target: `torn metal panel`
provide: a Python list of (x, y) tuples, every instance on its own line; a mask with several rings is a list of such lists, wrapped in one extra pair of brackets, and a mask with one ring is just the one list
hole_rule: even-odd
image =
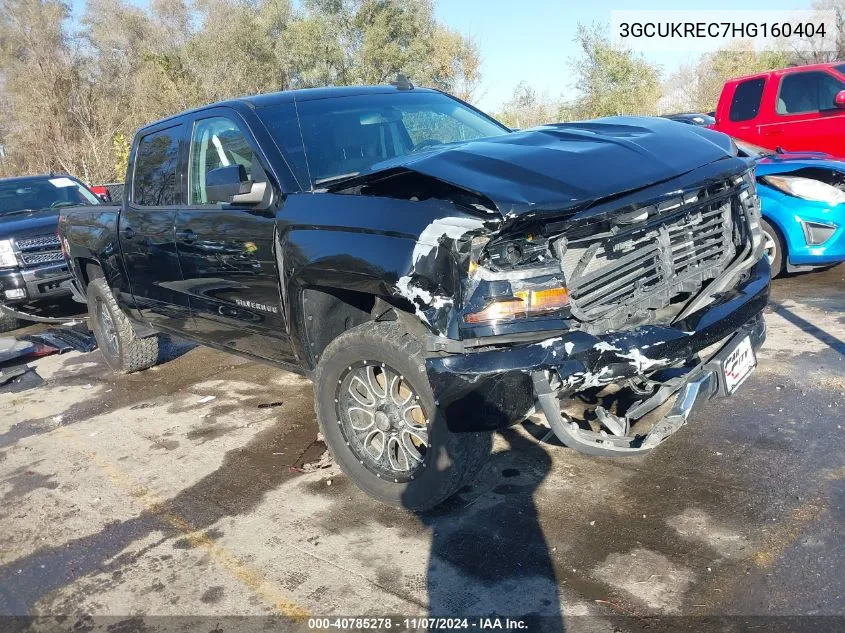
[(658, 369), (685, 363), (700, 351), (723, 340), (758, 318), (768, 300), (769, 264), (764, 258), (752, 268), (750, 277), (737, 288), (687, 321), (674, 325), (646, 325), (624, 332), (611, 332), (596, 336), (582, 331), (575, 331), (535, 343), (496, 347), (480, 351), (431, 357), (427, 361), (427, 371), (436, 398), (447, 414), (447, 422), (453, 430), (475, 430), (473, 418), (449, 414), (467, 408), (467, 403), (483, 403), (487, 410), (493, 411), (500, 407), (500, 414), (495, 419), (504, 420), (512, 406), (509, 402), (493, 400), (496, 386), (504, 380), (515, 382), (524, 381), (534, 372), (544, 370), (554, 371), (560, 383), (557, 387), (559, 396), (567, 396), (580, 391), (650, 374)]
[(462, 298), (463, 292), (455, 292), (454, 286), (444, 288), (443, 281), (451, 276), (455, 268), (467, 270), (472, 238), (487, 233), (498, 223), (467, 216), (452, 216), (435, 219), (423, 229), (412, 251), (409, 271), (396, 281), (396, 293), (411, 303), (420, 319), (437, 331), (444, 332), (448, 329), (449, 310)]

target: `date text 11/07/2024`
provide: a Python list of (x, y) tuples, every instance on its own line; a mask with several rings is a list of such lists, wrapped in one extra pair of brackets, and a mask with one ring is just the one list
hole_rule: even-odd
[(445, 630), (449, 629), (460, 630), (494, 630), (509, 631), (528, 630), (528, 624), (525, 620), (517, 618), (495, 617), (461, 618), (429, 617), (412, 618), (404, 617), (329, 617), (325, 618), (308, 618), (308, 628), (314, 630), (388, 630), (392, 629), (405, 630)]

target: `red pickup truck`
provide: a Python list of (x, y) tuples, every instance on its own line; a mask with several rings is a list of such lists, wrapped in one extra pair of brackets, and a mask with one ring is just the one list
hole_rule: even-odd
[(754, 144), (774, 150), (778, 147), (791, 151), (820, 151), (845, 159), (845, 63), (835, 62), (769, 71), (729, 80), (723, 88), (716, 112), (714, 129)]

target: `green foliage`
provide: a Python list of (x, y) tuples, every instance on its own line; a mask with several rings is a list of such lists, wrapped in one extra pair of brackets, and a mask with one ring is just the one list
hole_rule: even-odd
[(581, 49), (578, 57), (569, 61), (575, 77), (575, 86), (581, 95), (578, 101), (580, 117), (589, 118), (621, 114), (653, 114), (660, 94), (660, 68), (647, 62), (643, 57), (612, 43), (606, 29), (596, 24), (588, 26), (579, 23), (575, 40)]
[(131, 143), (130, 139), (121, 132), (117, 132), (113, 138), (113, 150), (115, 159), (114, 176), (114, 180), (118, 182), (122, 182), (127, 172)]
[(538, 94), (535, 89), (523, 81), (516, 86), (510, 100), (504, 104), (501, 110), (497, 115), (498, 119), (508, 126), (515, 129), (522, 129), (532, 127), (546, 123), (556, 122), (558, 106), (551, 101), (547, 96)]
[(0, 132), (7, 157), (0, 162), (0, 170), (25, 172), (67, 171), (97, 183), (123, 176), (128, 142), (137, 127), (187, 108), (242, 95), (313, 86), (385, 83), (402, 71), (418, 85), (433, 86), (471, 99), (479, 81), (479, 56), (474, 42), (435, 21), (431, 0), (305, 0), (294, 6), (290, 0), (153, 0), (145, 10), (125, 0), (89, 0), (77, 29), (72, 28), (69, 6), (60, 0), (0, 0)]

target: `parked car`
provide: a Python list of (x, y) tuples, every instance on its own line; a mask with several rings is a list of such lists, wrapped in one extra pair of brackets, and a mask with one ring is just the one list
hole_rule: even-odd
[(662, 115), (662, 117), (675, 121), (692, 125), (709, 126), (713, 125), (715, 122), (715, 118), (709, 114), (699, 113), (675, 113), (677, 114)]
[(770, 262), (773, 277), (785, 271), (793, 272), (834, 265), (845, 260), (845, 164), (824, 153), (778, 153), (736, 139), (740, 154), (754, 161), (761, 205), (762, 221), (766, 254)]
[(788, 151), (822, 151), (839, 158), (845, 158), (845, 63), (837, 62), (780, 69), (732, 79), (725, 83), (717, 107), (714, 129), (767, 149), (775, 150), (779, 147)]
[[(0, 179), (0, 304), (14, 308), (71, 293), (67, 283), (70, 273), (59, 246), (57, 227), (59, 211), (64, 206), (85, 204), (94, 206), (100, 202), (91, 191), (77, 179), (63, 175), (47, 175)], [(14, 316), (0, 309), (0, 332), (15, 329), (20, 321)]]
[[(706, 129), (653, 118), (615, 118), (514, 132), (471, 106), (439, 91), (399, 86), (311, 89), (237, 99), (180, 114), (140, 129), (132, 143), (124, 205), (62, 210), (60, 230), (78, 291), (87, 297), (92, 326), (108, 364), (120, 372), (138, 371), (156, 362), (156, 331), (167, 332), (305, 374), (313, 379), (319, 427), (337, 463), (357, 485), (380, 500), (414, 509), (433, 507), (474, 477), (490, 448), (490, 432), (520, 421), (538, 404), (558, 437), (571, 448), (598, 455), (642, 454), (683, 426), (696, 403), (731, 394), (755, 367), (754, 353), (764, 338), (770, 267), (763, 256), (754, 174), (728, 137)], [(581, 418), (560, 404), (583, 392), (594, 394), (609, 385), (619, 389), (615, 402), (634, 402), (628, 409), (590, 405)]]

